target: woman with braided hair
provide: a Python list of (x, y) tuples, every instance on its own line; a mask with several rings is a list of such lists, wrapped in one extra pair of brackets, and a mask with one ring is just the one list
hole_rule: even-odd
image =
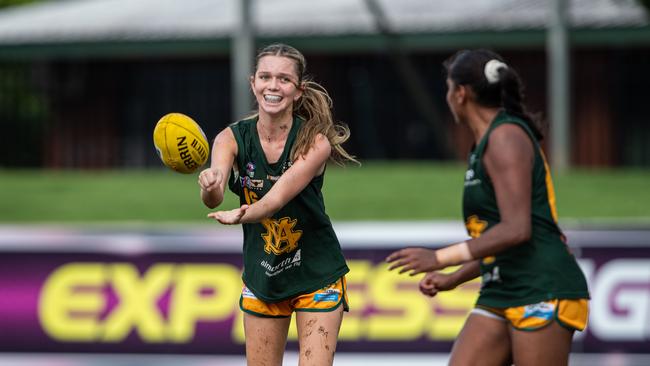
[(301, 365), (332, 365), (343, 312), (348, 310), (345, 275), (349, 270), (328, 216), (325, 212), (321, 190), (327, 161), (332, 160), (337, 163), (356, 160), (340, 146), (349, 138), (349, 128), (334, 123), (331, 111), (331, 100), (326, 90), (305, 76), (306, 63), (302, 54), (294, 48), (283, 44), (273, 44), (261, 50), (257, 56), (254, 73), (249, 81), (258, 106), (257, 113), (234, 123), (219, 133), (213, 144), (211, 166), (200, 173), (201, 198), (206, 206), (213, 209), (221, 204), (227, 181), (231, 190), (240, 197), (241, 206), (233, 210), (212, 212), (208, 216), (223, 224), (242, 224), (244, 233), (244, 285), (239, 306), (244, 311), (247, 365), (281, 365), (292, 313), (296, 312)]
[[(470, 153), (464, 184), (463, 213), (466, 227), (471, 239), (436, 250), (425, 248), (406, 248), (392, 253), (386, 260), (392, 264), (390, 269), (400, 268), (400, 273), (425, 274), (419, 288), (425, 295), (435, 296), (437, 292), (450, 290), (467, 281), (482, 275), (482, 284), (478, 300), (454, 344), (450, 360), (450, 365), (567, 365), (574, 330), (584, 330), (587, 319), (589, 294), (584, 276), (565, 243), (564, 237), (558, 225), (554, 193), (549, 168), (539, 144), (542, 136), (535, 117), (528, 113), (523, 104), (522, 86), (517, 72), (496, 53), (486, 50), (467, 50), (456, 53), (444, 63), (447, 73), (447, 101), (456, 122), (466, 124), (473, 133), (475, 143)], [(436, 271), (455, 265), (463, 265), (452, 274), (443, 274)]]

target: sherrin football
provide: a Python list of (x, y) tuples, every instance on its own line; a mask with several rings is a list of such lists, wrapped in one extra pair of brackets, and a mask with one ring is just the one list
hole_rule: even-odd
[(208, 158), (209, 149), (209, 145), (204, 133), (198, 124), (189, 116), (179, 113), (170, 113), (163, 116), (157, 123), (154, 129), (153, 138), (154, 144), (159, 156), (164, 164), (168, 167), (177, 172), (188, 174), (192, 173), (205, 164)]

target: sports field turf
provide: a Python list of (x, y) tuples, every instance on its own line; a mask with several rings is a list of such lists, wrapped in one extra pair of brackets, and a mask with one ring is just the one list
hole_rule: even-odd
[[(201, 204), (196, 179), (197, 174), (185, 175), (162, 169), (155, 170), (87, 171), (0, 170), (0, 223), (68, 222), (72, 223), (125, 221), (149, 223), (176, 222), (209, 223), (205, 216), (210, 211)], [(327, 171), (324, 192), (327, 210), (333, 221), (360, 220), (459, 220), (461, 215), (461, 197), (464, 166), (460, 164), (418, 163), (383, 163), (369, 162), (360, 167), (352, 166), (345, 168), (330, 166)], [(559, 213), (561, 220), (604, 221), (650, 225), (650, 170), (576, 170), (555, 177)], [(237, 203), (233, 194), (228, 193), (224, 208), (233, 208)]]

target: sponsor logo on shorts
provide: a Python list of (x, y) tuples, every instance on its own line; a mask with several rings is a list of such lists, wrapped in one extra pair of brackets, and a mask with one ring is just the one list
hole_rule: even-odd
[(540, 303), (524, 306), (524, 318), (529, 318), (534, 317), (544, 319), (552, 319), (555, 310), (555, 306), (553, 303), (545, 302), (540, 302)]
[(246, 287), (244, 287), (242, 293), (242, 295), (244, 298), (257, 299), (255, 295)]
[(338, 302), (339, 300), (339, 294), (337, 290), (329, 290), (325, 292), (321, 292), (314, 294), (314, 301), (317, 302)]

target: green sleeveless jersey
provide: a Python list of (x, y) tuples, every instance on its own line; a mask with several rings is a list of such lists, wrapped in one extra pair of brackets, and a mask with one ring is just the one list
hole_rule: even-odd
[(533, 142), (535, 153), (532, 175), (532, 198), (531, 215), (532, 231), (530, 240), (481, 260), (482, 285), (477, 304), (497, 308), (520, 306), (556, 298), (565, 299), (588, 298), (589, 295), (585, 278), (575, 259), (562, 239), (562, 233), (557, 224), (554, 192), (549, 169), (541, 149), (535, 137), (524, 121), (502, 111), (496, 117), (481, 140), (469, 155), (469, 166), (465, 176), (463, 200), (463, 213), (468, 234), (474, 239), (501, 221), (493, 186), (482, 162), (491, 132), (498, 126), (508, 123), (517, 125), (524, 129)]
[[(316, 177), (295, 197), (271, 217), (259, 223), (243, 224), (244, 243), (243, 248), (244, 267), (243, 281), (256, 297), (267, 302), (278, 302), (305, 293), (313, 292), (334, 282), (349, 271), (344, 258), (337, 238), (329, 218), (326, 214), (321, 190), (324, 180), (324, 173)], [(238, 147), (236, 162), (229, 184), (230, 189), (239, 196), (241, 204), (251, 204), (262, 198), (279, 178), (292, 164), (290, 153), (298, 132), (304, 122), (301, 118), (294, 118), (284, 149), (278, 161), (273, 163), (268, 162), (261, 146), (256, 126), (257, 118), (237, 121), (230, 126), (235, 137)]]

